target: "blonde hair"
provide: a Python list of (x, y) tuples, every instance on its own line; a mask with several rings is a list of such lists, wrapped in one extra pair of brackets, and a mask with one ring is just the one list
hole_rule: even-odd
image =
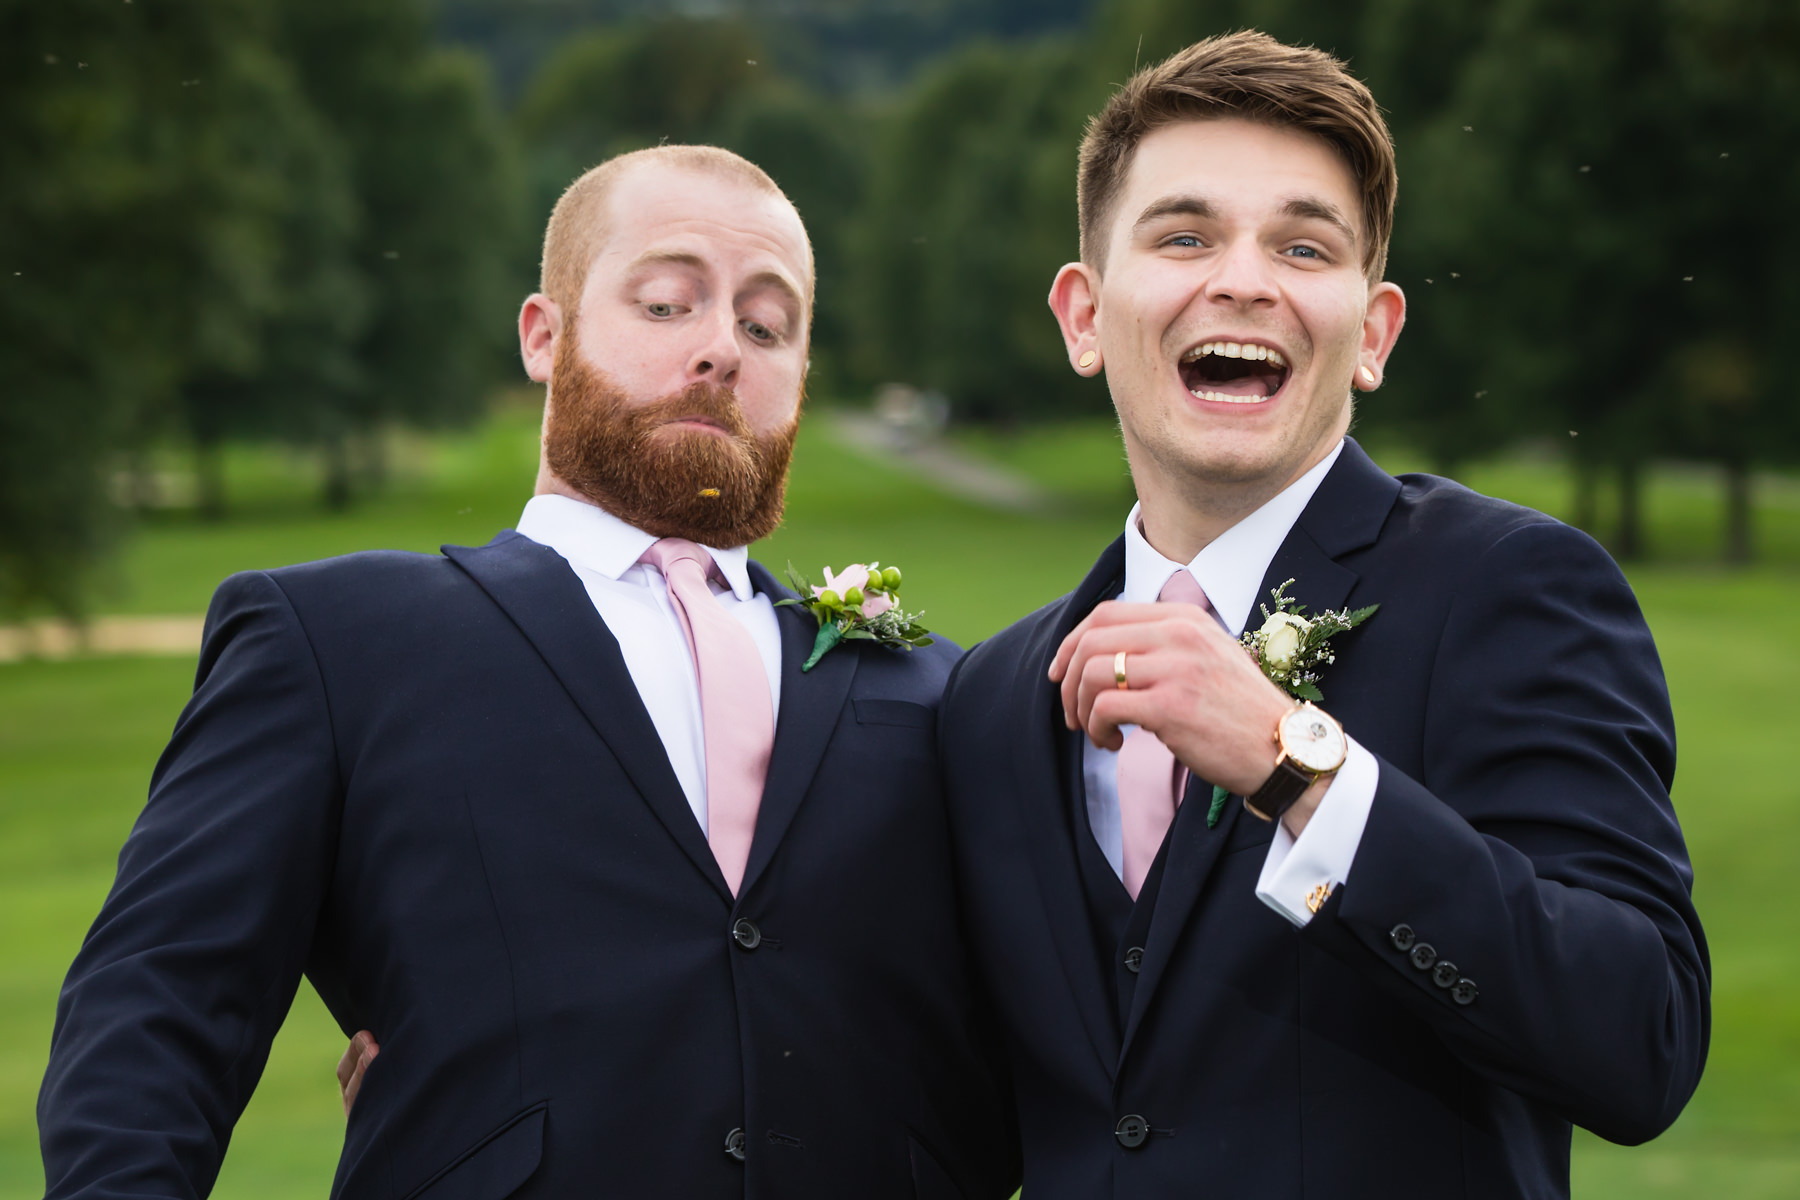
[[(577, 310), (585, 280), (604, 243), (606, 206), (612, 189), (632, 168), (650, 165), (713, 174), (737, 181), (792, 204), (767, 172), (736, 153), (717, 146), (677, 144), (651, 147), (618, 155), (588, 170), (569, 185), (554, 207), (546, 229), (540, 267), (539, 290), (571, 315)], [(807, 291), (810, 297), (814, 284), (812, 248), (806, 239)]]

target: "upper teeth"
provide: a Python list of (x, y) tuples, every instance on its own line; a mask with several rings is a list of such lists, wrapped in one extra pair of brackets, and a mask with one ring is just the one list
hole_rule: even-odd
[(1206, 343), (1190, 350), (1183, 357), (1183, 362), (1194, 361), (1210, 355), (1253, 360), (1265, 360), (1277, 367), (1283, 368), (1287, 366), (1284, 358), (1278, 351), (1265, 346), (1224, 341)]

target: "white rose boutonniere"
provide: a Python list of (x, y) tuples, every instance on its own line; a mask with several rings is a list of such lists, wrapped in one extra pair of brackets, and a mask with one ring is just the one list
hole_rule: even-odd
[[(1327, 610), (1310, 617), (1303, 615), (1303, 606), (1286, 595), (1286, 589), (1295, 582), (1291, 578), (1271, 592), (1276, 607), (1260, 606), (1265, 621), (1258, 630), (1246, 630), (1240, 641), (1270, 680), (1297, 699), (1321, 702), (1324, 698), (1317, 685), (1321, 668), (1336, 661), (1329, 639), (1362, 623), (1377, 611), (1379, 604), (1353, 610)], [(1230, 794), (1222, 786), (1215, 786), (1206, 821), (1209, 830), (1218, 824)]]
[(1302, 606), (1284, 593), (1295, 582), (1290, 579), (1272, 592), (1275, 608), (1260, 606), (1265, 620), (1259, 629), (1245, 632), (1241, 641), (1271, 681), (1296, 698), (1320, 703), (1324, 698), (1318, 687), (1321, 668), (1336, 661), (1329, 639), (1362, 623), (1378, 610), (1379, 604), (1353, 610), (1327, 610), (1310, 617), (1303, 615)]

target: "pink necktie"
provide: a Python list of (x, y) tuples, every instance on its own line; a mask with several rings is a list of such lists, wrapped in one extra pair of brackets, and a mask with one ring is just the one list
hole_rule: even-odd
[[(1173, 820), (1187, 782), (1188, 771), (1153, 733), (1139, 727), (1128, 735), (1118, 756), (1116, 780), (1122, 827), (1122, 880), (1131, 898), (1135, 901)], [(1210, 612), (1211, 606), (1201, 587), (1185, 567), (1175, 572), (1161, 590), (1158, 601), (1195, 604)]]
[(714, 563), (705, 549), (685, 539), (665, 538), (654, 543), (640, 559), (662, 572), (697, 668), (705, 753), (708, 841), (733, 895), (737, 894), (745, 872), (772, 748), (774, 723), (767, 673), (753, 637), (713, 596), (706, 579)]

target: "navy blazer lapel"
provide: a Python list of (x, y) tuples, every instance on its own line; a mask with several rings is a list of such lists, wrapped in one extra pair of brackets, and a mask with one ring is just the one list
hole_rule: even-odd
[[(1357, 573), (1336, 559), (1375, 542), (1399, 492), (1400, 483), (1380, 470), (1351, 438), (1275, 555), (1262, 582), (1257, 605), (1268, 603), (1271, 591), (1291, 578), (1294, 582), (1288, 593), (1312, 613), (1344, 606), (1357, 580)], [(1189, 810), (1210, 801), (1210, 789), (1191, 788), (1171, 830), (1171, 844), (1145, 947), (1144, 966), (1134, 990), (1132, 1010), (1127, 1019), (1122, 1053), (1127, 1053), (1171, 957), (1179, 952), (1181, 937), (1243, 806), (1233, 799), (1216, 829), (1206, 830), (1201, 812)], [(1260, 608), (1253, 609), (1246, 627), (1258, 627), (1261, 620)]]
[[(1312, 613), (1344, 605), (1359, 576), (1337, 560), (1376, 541), (1400, 491), (1400, 482), (1384, 472), (1348, 437), (1338, 461), (1328, 473), (1271, 562), (1256, 604), (1267, 604), (1272, 590), (1291, 578), (1295, 581), (1288, 593)], [(1249, 625), (1260, 625), (1260, 608), (1253, 608)]]
[(1109, 1080), (1116, 1076), (1120, 1044), (1107, 990), (1112, 984), (1098, 974), (1085, 895), (1067, 816), (1071, 798), (1061, 764), (1064, 757), (1062, 740), (1069, 735), (1062, 717), (1059, 689), (1048, 680), (1048, 669), (1061, 640), (1098, 603), (1118, 590), (1124, 574), (1124, 538), (1110, 545), (1083, 582), (1042, 625), (1021, 659), (1009, 699), (1024, 725), (1014, 745), (1017, 780), (1015, 793), (1049, 930), (1087, 1034)]
[[(779, 712), (770, 763), (740, 897), (748, 895), (776, 851), (811, 784), (844, 708), (860, 657), (856, 642), (846, 643), (826, 654), (810, 672), (802, 673), (801, 666), (813, 647), (818, 627), (817, 619), (803, 606), (791, 605), (775, 608), (781, 634), (782, 656)], [(774, 602), (794, 597), (761, 564), (751, 561), (748, 568), (754, 587)]]
[(554, 551), (508, 529), (482, 548), (443, 546), (443, 552), (478, 583), (529, 640), (619, 762), (647, 804), (697, 868), (729, 905), (732, 896), (705, 836), (670, 765), (660, 738), (632, 680), (614, 636), (598, 615), (586, 589), (565, 560)]

